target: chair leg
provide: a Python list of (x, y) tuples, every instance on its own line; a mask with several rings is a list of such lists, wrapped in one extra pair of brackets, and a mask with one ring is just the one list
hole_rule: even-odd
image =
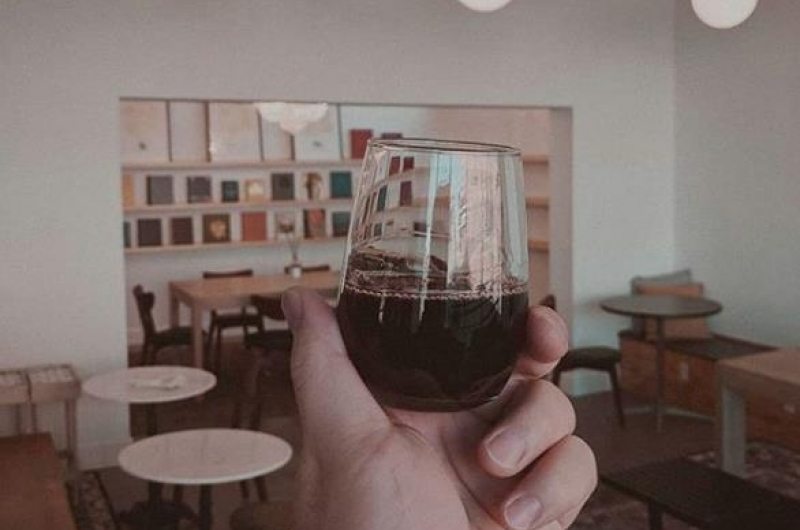
[(608, 371), (611, 383), (617, 414), (620, 425), (624, 428), (625, 426), (625, 416), (622, 401), (621, 392), (618, 381), (616, 365), (611, 367)]
[(257, 496), (260, 502), (268, 502), (269, 499), (266, 485), (265, 476), (261, 476), (254, 479), (255, 484), (257, 492)]
[(215, 373), (219, 374), (221, 373), (222, 357), (222, 328), (218, 326), (217, 330), (216, 345), (215, 357), (214, 368)]

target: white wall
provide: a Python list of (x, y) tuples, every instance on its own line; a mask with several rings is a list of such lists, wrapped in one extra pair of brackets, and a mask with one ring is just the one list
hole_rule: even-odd
[(693, 15), (687, 4), (678, 11), (677, 42), (676, 184), (677, 264), (691, 267), (707, 287), (708, 295), (722, 302), (725, 310), (711, 322), (721, 332), (781, 345), (796, 346), (800, 341), (800, 216), (797, 209), (800, 202), (800, 68), (800, 4), (795, 0), (771, 0), (760, 3), (753, 16), (740, 27), (723, 32), (703, 26)]
[[(615, 325), (624, 321), (600, 314), (596, 299), (623, 291), (632, 274), (665, 271), (673, 266), (673, 3), (636, 0), (518, 0), (496, 14), (482, 15), (463, 9), (454, 1), (327, 0), (264, 1), (80, 0), (66, 4), (52, 0), (11, 0), (0, 3), (0, 241), (0, 326), (0, 363), (5, 366), (45, 360), (74, 362), (84, 375), (125, 365), (125, 336), (123, 257), (119, 243), (121, 215), (118, 176), (118, 101), (121, 96), (320, 100), (375, 103), (427, 103), (561, 106), (573, 108), (572, 300), (562, 299), (562, 307), (574, 303), (573, 334), (576, 343), (615, 343)], [(83, 400), (80, 442), (86, 449), (127, 439), (126, 415), (117, 407)]]

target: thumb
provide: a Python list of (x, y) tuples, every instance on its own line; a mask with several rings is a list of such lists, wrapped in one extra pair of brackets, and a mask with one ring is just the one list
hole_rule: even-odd
[(285, 292), (282, 298), (282, 306), (293, 335), (293, 347), (291, 357), (292, 380), (299, 409), (304, 438), (310, 443), (323, 442), (325, 446), (336, 448), (347, 447), (356, 439), (374, 434), (391, 426), (388, 418), (373, 397), (350, 361), (331, 307), (315, 292), (298, 288), (293, 288)]

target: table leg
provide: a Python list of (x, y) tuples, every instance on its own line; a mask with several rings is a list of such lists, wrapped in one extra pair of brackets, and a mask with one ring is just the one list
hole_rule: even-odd
[(656, 418), (656, 431), (661, 434), (663, 427), (664, 406), (665, 398), (665, 351), (664, 322), (664, 318), (656, 318), (657, 333), (656, 338), (656, 393), (654, 406)]
[(662, 512), (658, 508), (651, 504), (648, 504), (648, 512), (649, 530), (663, 530), (663, 525)]
[(192, 324), (192, 345), (194, 366), (200, 369), (204, 369), (204, 357), (203, 353), (204, 347), (204, 343), (202, 333), (202, 312), (198, 307), (194, 306), (191, 308)]
[(745, 476), (746, 428), (746, 408), (743, 396), (724, 384), (724, 382), (718, 381), (718, 389), (717, 410), (715, 426), (717, 442), (716, 446), (717, 463), (722, 470), (741, 476)]
[(199, 530), (211, 530), (212, 524), (212, 508), (211, 485), (202, 485), (200, 488), (199, 511)]

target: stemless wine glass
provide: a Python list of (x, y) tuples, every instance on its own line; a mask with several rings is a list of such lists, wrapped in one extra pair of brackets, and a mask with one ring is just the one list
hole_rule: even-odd
[(528, 296), (527, 227), (519, 150), (499, 145), (411, 138), (370, 141), (355, 202), (345, 256), (337, 312), (338, 320), (351, 360), (376, 398), (385, 405), (415, 410), (448, 411), (472, 408), (498, 396), (508, 379), (525, 336)]

